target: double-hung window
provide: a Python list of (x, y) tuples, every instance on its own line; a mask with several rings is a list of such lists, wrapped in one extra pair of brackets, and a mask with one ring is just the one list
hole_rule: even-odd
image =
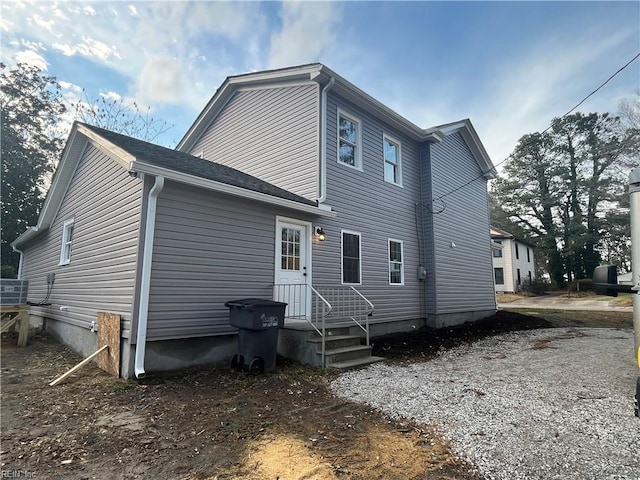
[(61, 251), (59, 264), (64, 265), (69, 264), (71, 259), (72, 247), (74, 228), (74, 221), (75, 220), (71, 219), (64, 222), (63, 226)]
[(389, 239), (388, 243), (389, 263), (389, 283), (392, 285), (403, 285), (404, 283), (403, 249), (403, 241)]
[(341, 111), (338, 111), (338, 162), (357, 169), (362, 169), (361, 156), (361, 122), (356, 118)]
[(401, 151), (400, 142), (399, 142), (384, 134), (383, 139), (384, 174), (384, 181), (391, 183), (398, 185), (401, 185)]
[(361, 238), (359, 233), (354, 232), (342, 231), (342, 284), (361, 284)]
[[(492, 249), (494, 258), (502, 258), (503, 254), (502, 253), (502, 249), (501, 247), (497, 247)], [(494, 240), (494, 242), (495, 244), (502, 245), (502, 241), (500, 240)]]
[(494, 268), (494, 272), (495, 282), (496, 285), (504, 285), (504, 272), (503, 268)]

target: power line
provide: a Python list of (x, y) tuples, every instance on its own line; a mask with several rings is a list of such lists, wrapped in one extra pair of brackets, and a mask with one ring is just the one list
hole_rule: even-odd
[[(607, 79), (594, 90), (586, 96), (572, 108), (560, 117), (560, 119), (569, 115), (580, 106), (588, 99), (601, 89), (632, 63), (640, 57), (640, 53), (638, 53), (630, 60)], [(474, 182), (485, 175), (490, 172), (483, 172), (483, 173), (454, 189), (433, 199), (432, 202), (438, 201), (442, 201), (442, 199), (462, 189)], [(494, 165), (494, 169), (509, 159), (507, 156), (506, 158)], [(544, 133), (552, 128), (553, 122), (545, 129), (540, 133)], [(528, 146), (533, 140), (524, 144), (523, 144), (521, 148)], [(442, 213), (443, 210), (437, 213)]]

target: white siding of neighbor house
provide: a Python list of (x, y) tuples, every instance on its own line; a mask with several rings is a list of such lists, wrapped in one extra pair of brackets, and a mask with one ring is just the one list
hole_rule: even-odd
[(495, 289), (497, 293), (512, 291), (512, 287), (511, 262), (511, 251), (509, 247), (510, 239), (499, 239), (502, 243), (502, 257), (492, 257), (494, 270), (497, 268), (502, 268), (503, 270), (504, 284), (495, 284)]
[[(503, 243), (503, 258), (493, 258), (494, 268), (504, 268), (504, 285), (496, 285), (496, 292), (517, 292), (522, 290), (522, 285), (528, 278), (529, 271), (531, 273), (532, 279), (535, 280), (535, 271), (534, 248), (526, 245), (514, 239), (500, 239)], [(521, 284), (519, 285), (517, 281), (517, 269), (519, 268), (521, 272)], [(516, 258), (516, 244), (518, 245), (519, 253), (519, 258)], [(527, 247), (529, 250), (529, 260), (527, 260)]]
[[(55, 282), (48, 300), (50, 306), (33, 306), (31, 310), (33, 314), (89, 329), (91, 322), (97, 320), (97, 311), (113, 312), (122, 315), (123, 336), (128, 337), (130, 333), (135, 285), (142, 189), (142, 181), (129, 176), (126, 170), (93, 145), (89, 144), (86, 149), (73, 176), (65, 197), (50, 228), (24, 247), (23, 279), (29, 280), (29, 302), (38, 302), (46, 297), (46, 274), (55, 273)], [(69, 265), (59, 265), (63, 225), (68, 219), (74, 219), (74, 229), (71, 259)]]
[(435, 204), (435, 212), (444, 207), (443, 213), (433, 214), (433, 238), (435, 286), (436, 303), (434, 313), (439, 314), (480, 311), (495, 309), (495, 302), (487, 191), (487, 182), (460, 133), (454, 133), (447, 136), (442, 142), (431, 145), (431, 178), (434, 197), (450, 192), (468, 182), (472, 183), (443, 198), (444, 204)]
[[(318, 220), (326, 232), (326, 241), (315, 243), (313, 252), (314, 286), (341, 286), (341, 229), (361, 233), (362, 285), (354, 286), (376, 305), (373, 321), (407, 320), (425, 317), (424, 294), (424, 284), (417, 279), (417, 270), (420, 260), (416, 221), (416, 205), (420, 200), (419, 144), (335, 94), (329, 91), (327, 113), (327, 193), (326, 204), (338, 213), (336, 217)], [(337, 163), (337, 108), (359, 118), (362, 130), (362, 171)], [(402, 187), (384, 181), (383, 133), (401, 141)], [(388, 239), (402, 240), (403, 244), (404, 285), (389, 285)]]
[(317, 83), (313, 82), (308, 84), (237, 91), (193, 146), (188, 153), (232, 167), (309, 199), (317, 199), (319, 146), (319, 88)]
[(277, 214), (309, 221), (298, 213), (269, 205), (187, 186), (168, 181), (158, 198), (149, 304), (148, 341), (235, 333), (236, 329), (229, 325), (229, 310), (223, 304), (230, 300), (253, 297), (272, 298), (275, 262), (275, 219)]

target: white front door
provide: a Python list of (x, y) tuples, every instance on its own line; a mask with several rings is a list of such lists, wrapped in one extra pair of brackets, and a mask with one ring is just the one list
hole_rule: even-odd
[(276, 224), (275, 286), (274, 291), (274, 299), (288, 304), (286, 316), (290, 318), (307, 318), (311, 307), (310, 302), (311, 296), (306, 285), (310, 285), (311, 272), (310, 251), (310, 224), (293, 220), (278, 218)]

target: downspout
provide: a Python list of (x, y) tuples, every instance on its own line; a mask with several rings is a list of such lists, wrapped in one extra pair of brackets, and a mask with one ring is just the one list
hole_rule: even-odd
[(326, 137), (327, 98), (327, 93), (333, 86), (335, 82), (335, 78), (331, 77), (327, 85), (322, 89), (321, 96), (321, 107), (320, 130), (320, 169), (319, 176), (320, 186), (319, 190), (320, 195), (317, 200), (318, 204), (322, 204), (326, 199), (327, 158)]
[(14, 246), (12, 244), (12, 250), (20, 255), (19, 261), (19, 265), (17, 275), (17, 279), (22, 279), (23, 264), (24, 258), (24, 253), (23, 251), (18, 249)]
[(148, 313), (153, 247), (156, 215), (157, 199), (164, 186), (164, 177), (157, 176), (148, 197), (142, 264), (138, 318), (134, 367), (135, 376), (142, 379), (145, 375), (144, 364), (146, 345)]

